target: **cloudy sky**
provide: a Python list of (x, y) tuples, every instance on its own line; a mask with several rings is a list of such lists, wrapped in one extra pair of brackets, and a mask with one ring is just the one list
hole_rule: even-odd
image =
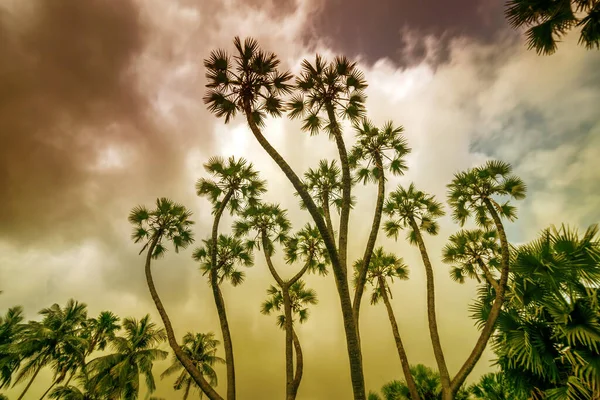
[[(209, 203), (195, 195), (194, 183), (205, 174), (201, 165), (211, 156), (243, 156), (255, 164), (269, 184), (268, 200), (281, 202), (299, 228), (309, 216), (299, 209), (288, 182), (256, 143), (241, 118), (227, 124), (211, 115), (202, 104), (205, 80), (202, 60), (215, 48), (231, 49), (233, 36), (254, 36), (264, 48), (278, 53), (286, 67), (296, 72), (301, 60), (318, 52), (327, 56), (344, 54), (358, 61), (368, 80), (368, 115), (377, 125), (389, 120), (404, 126), (412, 152), (408, 159), (410, 170), (405, 177), (389, 181), (389, 187), (414, 181), (418, 187), (444, 199), (446, 186), (454, 172), (496, 157), (511, 163), (530, 188), (528, 198), (519, 204), (519, 220), (508, 227), (510, 241), (517, 243), (533, 239), (539, 230), (551, 224), (569, 223), (582, 229), (600, 219), (600, 170), (596, 167), (600, 154), (600, 53), (577, 47), (577, 35), (567, 36), (555, 56), (541, 57), (525, 48), (523, 38), (505, 25), (500, 2), (468, 0), (420, 1), (305, 0), (91, 0), (33, 1), (4, 0), (0, 6), (0, 255), (0, 312), (20, 303), (31, 320), (41, 308), (73, 298), (88, 304), (90, 315), (108, 308), (123, 317), (158, 316), (145, 285), (139, 247), (131, 242), (127, 213), (136, 204), (151, 204), (157, 196), (167, 196), (193, 209), (197, 238), (208, 236), (211, 220)], [(284, 336), (271, 317), (260, 315), (259, 309), (271, 280), (259, 253), (256, 265), (247, 271), (247, 281), (239, 288), (224, 287), (236, 353), (239, 398), (282, 398), (284, 391)], [(351, 391), (339, 305), (332, 276), (308, 278), (308, 284), (318, 292), (320, 301), (307, 323), (298, 329), (305, 352), (305, 372), (298, 399), (349, 398)], [(179, 336), (188, 331), (220, 333), (212, 297), (188, 250), (157, 261), (154, 268), (158, 288)], [(453, 283), (439, 257), (441, 247), (457, 227), (444, 217), (440, 235), (426, 238), (436, 272), (439, 324), (451, 374), (457, 372), (478, 335), (466, 311), (475, 287)], [(393, 303), (411, 362), (435, 366), (426, 326), (423, 269), (415, 247), (381, 237), (378, 243), (402, 256), (410, 267), (411, 281), (395, 283)], [(361, 320), (367, 387), (373, 390), (402, 374), (384, 307), (364, 306)], [(295, 120), (269, 120), (265, 133), (299, 173), (336, 153), (325, 137), (306, 137)], [(352, 218), (351, 257), (360, 258), (372, 215), (376, 187), (359, 188), (359, 204)], [(31, 398), (42, 393), (50, 382), (50, 373), (46, 370), (31, 390)], [(177, 398), (170, 379), (159, 382), (158, 396)], [(491, 353), (485, 354), (470, 379), (490, 370)], [(281, 265), (289, 275), (298, 267)], [(158, 363), (155, 370), (160, 374), (167, 364)], [(224, 232), (232, 221), (224, 220)]]

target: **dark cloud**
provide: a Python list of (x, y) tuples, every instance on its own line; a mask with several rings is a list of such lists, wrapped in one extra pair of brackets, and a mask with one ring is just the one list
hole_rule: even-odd
[[(323, 39), (334, 49), (350, 56), (363, 55), (369, 63), (385, 57), (405, 65), (418, 62), (427, 54), (424, 39), (425, 35), (433, 35), (441, 41), (442, 47), (436, 57), (438, 62), (444, 61), (448, 58), (447, 47), (450, 39), (457, 36), (465, 36), (486, 42), (493, 40), (499, 32), (506, 29), (503, 13), (503, 2), (468, 0), (435, 1), (383, 0), (373, 2), (358, 0), (333, 0), (322, 2), (321, 8), (312, 19), (312, 26), (305, 36), (305, 40)], [(415, 38), (406, 38), (406, 32), (411, 32)], [(406, 40), (412, 42), (406, 47)]]

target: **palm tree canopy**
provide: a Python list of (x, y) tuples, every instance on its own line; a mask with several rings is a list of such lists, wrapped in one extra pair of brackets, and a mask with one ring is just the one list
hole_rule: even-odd
[(286, 108), (282, 96), (291, 92), (292, 88), (289, 82), (293, 76), (288, 72), (280, 72), (278, 69), (280, 61), (274, 53), (268, 53), (260, 49), (257, 41), (251, 38), (243, 40), (235, 36), (234, 43), (236, 50), (233, 59), (223, 50), (219, 49), (211, 52), (210, 56), (204, 61), (204, 65), (207, 70), (206, 77), (209, 82), (205, 85), (208, 89), (203, 99), (208, 109), (218, 117), (224, 117), (227, 124), (239, 112), (248, 107), (252, 119), (257, 125), (262, 126), (267, 114), (279, 117)]
[(199, 179), (196, 184), (196, 188), (198, 196), (206, 196), (213, 205), (213, 213), (220, 209), (223, 201), (227, 200), (227, 207), (231, 214), (235, 213), (247, 206), (252, 206), (256, 204), (259, 198), (266, 190), (266, 182), (260, 179), (258, 171), (255, 170), (253, 164), (242, 158), (236, 160), (232, 155), (226, 160), (220, 157), (212, 157), (204, 166), (205, 170), (212, 176), (212, 179), (204, 178)]
[(21, 362), (21, 355), (17, 345), (25, 326), (22, 322), (24, 319), (22, 306), (17, 306), (9, 309), (4, 316), (0, 316), (0, 389), (11, 384), (13, 373), (18, 370)]
[[(237, 269), (238, 265), (249, 267), (253, 265), (253, 255), (252, 244), (237, 237), (221, 234), (217, 240), (217, 262), (216, 267), (218, 271), (217, 275), (219, 284), (226, 279), (236, 286), (242, 283), (245, 277), (245, 273)], [(209, 238), (202, 241), (204, 245), (193, 252), (193, 258), (200, 263), (200, 268), (205, 276), (212, 268), (211, 258), (212, 244), (212, 239)]]
[(405, 129), (401, 126), (395, 127), (391, 121), (384, 124), (382, 128), (377, 128), (368, 119), (363, 119), (361, 123), (355, 124), (356, 138), (357, 142), (353, 147), (349, 155), (349, 163), (356, 171), (356, 181), (369, 182), (377, 182), (380, 176), (380, 170), (388, 170), (395, 175), (403, 175), (408, 168), (404, 159), (404, 157), (411, 152), (406, 140), (402, 134)]
[[(342, 202), (342, 188), (341, 171), (336, 160), (329, 161), (325, 159), (320, 160), (317, 169), (310, 168), (304, 174), (304, 178), (303, 182), (304, 186), (319, 207), (320, 214), (323, 214), (325, 207), (334, 206), (339, 213)], [(301, 199), (300, 204), (302, 209), (307, 208)], [(351, 206), (356, 202), (353, 196)], [(295, 196), (299, 196), (298, 192), (294, 192)]]
[(464, 283), (466, 277), (481, 281), (486, 279), (478, 263), (482, 262), (492, 270), (497, 270), (500, 266), (500, 246), (497, 231), (493, 229), (484, 230), (480, 229), (462, 230), (450, 236), (448, 244), (442, 250), (443, 262), (452, 265), (450, 276), (456, 281)]
[(505, 15), (511, 25), (516, 28), (523, 27), (529, 27), (526, 33), (528, 47), (542, 54), (553, 54), (557, 48), (557, 44), (562, 36), (575, 27), (580, 28), (580, 34), (579, 43), (590, 49), (600, 49), (600, 5), (599, 1), (579, 0), (554, 1), (550, 0), (508, 0), (506, 4)]
[(507, 196), (516, 200), (524, 199), (526, 194), (526, 186), (520, 178), (512, 174), (512, 168), (510, 164), (500, 161), (492, 160), (480, 167), (472, 168), (466, 171), (455, 174), (454, 178), (448, 186), (448, 202), (453, 212), (452, 216), (462, 227), (465, 223), (467, 218), (474, 214), (476, 222), (482, 227), (489, 227), (494, 223), (489, 213), (485, 202), (490, 201), (498, 215), (511, 221), (516, 219), (516, 208), (507, 201), (501, 204), (494, 200), (494, 196)]
[(251, 231), (256, 233), (254, 238), (247, 242), (254, 248), (260, 249), (263, 235), (267, 239), (265, 244), (269, 247), (263, 250), (272, 256), (274, 250), (273, 242), (285, 243), (291, 226), (291, 224), (287, 216), (287, 211), (281, 208), (278, 204), (270, 203), (258, 203), (253, 206), (247, 207), (240, 213), (240, 218), (234, 222), (233, 228), (235, 236), (243, 236), (248, 235)]
[[(316, 292), (312, 289), (306, 288), (304, 281), (299, 280), (290, 286), (289, 292), (291, 303), (292, 313), (298, 316), (300, 323), (304, 323), (308, 319), (309, 313), (308, 305), (314, 305), (318, 303)], [(268, 298), (261, 306), (261, 313), (268, 315), (275, 311), (281, 311), (283, 307), (283, 294), (280, 288), (271, 285), (267, 291)], [(277, 318), (277, 324), (282, 330), (285, 326), (285, 314), (280, 314)]]
[(105, 349), (111, 339), (115, 337), (116, 332), (122, 327), (119, 324), (120, 318), (111, 311), (102, 311), (97, 318), (91, 318), (86, 322), (87, 330), (86, 334), (90, 345), (89, 352), (96, 350), (96, 349), (101, 351)]
[(135, 243), (141, 242), (145, 242), (141, 252), (143, 252), (153, 239), (157, 241), (151, 256), (156, 259), (163, 255), (167, 250), (162, 241), (165, 238), (173, 243), (176, 253), (181, 248), (187, 248), (194, 240), (191, 225), (195, 224), (190, 219), (192, 213), (182, 205), (175, 203), (171, 200), (166, 198), (160, 198), (156, 200), (156, 208), (153, 210), (149, 210), (143, 206), (137, 206), (131, 211), (128, 220), (134, 225), (132, 237)]
[(503, 373), (499, 372), (489, 373), (482, 376), (478, 382), (469, 387), (469, 391), (475, 400), (526, 400), (526, 397), (520, 396), (516, 393), (513, 390), (510, 382)]
[[(392, 297), (390, 288), (387, 282), (389, 280), (393, 282), (394, 278), (402, 280), (408, 280), (408, 266), (404, 264), (403, 259), (391, 253), (386, 253), (382, 247), (378, 247), (374, 251), (367, 270), (367, 283), (373, 286), (373, 292), (371, 296), (371, 304), (377, 304), (383, 295), (382, 290), (386, 290), (388, 294)], [(356, 281), (364, 260), (360, 259), (354, 263), (354, 281)], [(382, 288), (380, 284), (380, 277), (383, 281), (386, 287)]]
[(308, 272), (324, 275), (328, 273), (327, 267), (330, 263), (329, 254), (322, 239), (318, 228), (313, 224), (307, 223), (303, 228), (287, 240), (285, 244), (286, 261), (290, 264), (299, 261), (308, 265)]
[(390, 219), (384, 223), (384, 230), (388, 236), (394, 236), (396, 239), (401, 229), (408, 229), (407, 237), (412, 244), (416, 243), (415, 233), (411, 224), (414, 222), (419, 229), (433, 235), (437, 235), (439, 227), (436, 219), (444, 215), (443, 207), (441, 203), (437, 201), (433, 195), (429, 195), (416, 189), (412, 182), (407, 189), (401, 186), (391, 193), (384, 206), (384, 212)]

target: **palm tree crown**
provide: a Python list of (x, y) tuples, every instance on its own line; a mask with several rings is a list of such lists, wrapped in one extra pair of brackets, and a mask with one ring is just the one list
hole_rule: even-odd
[(138, 206), (133, 209), (129, 216), (129, 220), (134, 226), (132, 238), (136, 244), (141, 241), (145, 242), (140, 254), (154, 241), (154, 245), (152, 253), (152, 258), (157, 258), (163, 255), (167, 250), (161, 241), (165, 238), (173, 243), (176, 253), (181, 248), (187, 248), (194, 240), (191, 226), (195, 223), (189, 219), (193, 214), (182, 205), (175, 203), (171, 200), (166, 198), (160, 198), (156, 200), (156, 208), (150, 211), (143, 206)]
[(291, 226), (286, 210), (282, 209), (278, 204), (266, 203), (259, 203), (255, 205), (245, 208), (240, 214), (240, 218), (234, 222), (233, 230), (236, 236), (243, 236), (248, 234), (252, 231), (256, 232), (256, 237), (248, 243), (259, 250), (264, 238), (264, 245), (268, 247), (263, 250), (271, 256), (274, 250), (273, 242), (285, 243)]
[[(383, 247), (378, 247), (373, 253), (367, 271), (367, 283), (373, 286), (373, 292), (371, 296), (371, 304), (376, 304), (381, 300), (383, 295), (382, 291), (384, 290), (389, 294), (390, 298), (393, 297), (388, 283), (388, 279), (393, 282), (394, 278), (402, 280), (408, 280), (408, 267), (404, 264), (403, 259), (391, 253), (385, 253)], [(359, 269), (362, 267), (363, 259), (354, 262), (354, 273), (355, 281), (359, 273)]]
[(16, 345), (25, 327), (23, 323), (23, 307), (17, 306), (9, 309), (4, 316), (0, 316), (0, 388), (10, 385), (12, 380), (12, 374), (20, 367), (21, 357), (20, 351)]
[[(216, 264), (218, 285), (226, 279), (236, 286), (242, 283), (245, 277), (245, 273), (237, 269), (238, 264), (248, 267), (253, 266), (252, 245), (236, 237), (222, 234), (218, 236), (217, 245)], [(204, 239), (202, 247), (196, 249), (193, 254), (194, 260), (200, 262), (203, 275), (207, 275), (211, 271), (212, 267), (211, 259), (210, 255), (213, 247), (211, 239)]]
[[(322, 214), (325, 208), (329, 209), (330, 206), (335, 206), (338, 211), (341, 209), (342, 190), (341, 171), (337, 164), (336, 160), (329, 161), (323, 158), (319, 163), (318, 167), (314, 169), (309, 169), (304, 175), (303, 184), (319, 207)], [(301, 208), (305, 209), (305, 204), (301, 200)], [(294, 195), (299, 195), (296, 191)]]
[(327, 275), (327, 267), (330, 263), (329, 258), (329, 254), (324, 244), (318, 229), (314, 224), (307, 223), (302, 229), (292, 236), (286, 242), (285, 254), (287, 263), (293, 263), (297, 261), (301, 261), (307, 265), (307, 271), (313, 273), (318, 273), (321, 275)]
[[(307, 320), (309, 313), (308, 305), (314, 305), (318, 303), (316, 292), (312, 289), (307, 289), (303, 280), (298, 280), (289, 287), (289, 293), (291, 304), (292, 313), (298, 316), (299, 322), (303, 323)], [(283, 294), (280, 288), (271, 285), (267, 291), (269, 298), (261, 305), (261, 313), (268, 315), (275, 311), (281, 311), (283, 304)], [(277, 318), (277, 325), (284, 330), (285, 327), (285, 314), (280, 314)]]

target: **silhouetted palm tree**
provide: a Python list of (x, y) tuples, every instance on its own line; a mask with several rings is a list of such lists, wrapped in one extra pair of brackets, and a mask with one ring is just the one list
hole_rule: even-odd
[[(217, 386), (217, 375), (213, 368), (216, 363), (224, 363), (225, 360), (215, 355), (219, 341), (214, 338), (214, 333), (211, 332), (206, 334), (202, 333), (193, 334), (188, 332), (183, 339), (182, 349), (207, 379), (211, 386)], [(173, 386), (175, 390), (184, 390), (183, 400), (187, 399), (192, 387), (200, 389), (176, 357), (173, 357), (171, 366), (164, 371), (161, 375), (161, 379), (172, 374), (180, 373)], [(200, 390), (200, 398), (202, 398), (202, 393)]]
[(13, 373), (19, 369), (22, 358), (21, 353), (16, 345), (20, 339), (25, 326), (23, 323), (23, 310), (21, 306), (17, 306), (9, 309), (4, 316), (0, 316), (0, 389), (11, 385)]
[[(203, 178), (198, 180), (196, 187), (198, 196), (206, 196), (212, 204), (214, 217), (210, 241), (215, 247), (219, 242), (219, 223), (224, 212), (227, 208), (232, 215), (247, 206), (251, 206), (257, 202), (259, 197), (265, 190), (265, 182), (259, 178), (258, 172), (254, 168), (252, 164), (243, 159), (236, 160), (233, 156), (226, 161), (219, 157), (213, 157), (204, 166), (205, 170), (212, 175), (212, 179)], [(217, 276), (223, 273), (218, 270), (217, 261), (217, 250), (207, 251), (210, 256), (209, 282), (211, 286), (222, 332), (227, 372), (227, 400), (234, 400), (236, 396), (235, 373), (235, 368), (233, 346), (226, 313), (226, 308), (223, 296), (219, 286)]]
[[(402, 368), (408, 388), (413, 400), (420, 400), (415, 383), (410, 371), (410, 366), (390, 301), (392, 295), (388, 280), (393, 281), (394, 278), (404, 280), (408, 279), (408, 267), (404, 264), (402, 259), (390, 253), (385, 253), (382, 247), (378, 247), (374, 252), (369, 262), (366, 282), (374, 287), (371, 297), (371, 304), (375, 305), (382, 299), (387, 311)], [(354, 278), (356, 282), (359, 278), (364, 261), (358, 259), (355, 263), (355, 269)]]

